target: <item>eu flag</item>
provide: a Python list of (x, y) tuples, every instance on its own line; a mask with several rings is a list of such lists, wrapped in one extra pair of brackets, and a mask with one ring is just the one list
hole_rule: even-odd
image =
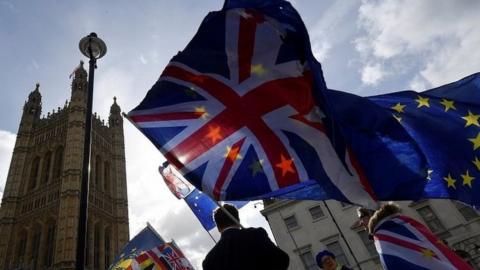
[[(215, 228), (216, 226), (213, 216), (214, 211), (218, 208), (218, 205), (208, 196), (199, 190), (195, 188), (189, 195), (184, 198), (186, 202), (200, 222), (205, 229), (209, 231)], [(238, 201), (236, 202), (225, 202), (233, 205), (238, 209), (249, 203), (244, 201)]]
[[(397, 119), (419, 146), (427, 160), (426, 176), (418, 185), (423, 187), (422, 198), (446, 198), (458, 200), (476, 207), (480, 206), (480, 181), (480, 153), (480, 74), (476, 73), (456, 82), (420, 93), (409, 91), (399, 92), (368, 98), (378, 105), (390, 111), (393, 117)], [(388, 179), (388, 172), (385, 177)]]

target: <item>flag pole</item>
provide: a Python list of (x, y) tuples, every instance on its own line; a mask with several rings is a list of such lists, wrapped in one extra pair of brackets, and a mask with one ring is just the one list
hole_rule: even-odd
[(210, 232), (211, 231), (206, 230), (212, 240), (216, 245), (217, 243), (217, 242), (214, 238)]
[(223, 207), (219, 202), (214, 199), (213, 200), (216, 204), (221, 210), (222, 211), (232, 220), (241, 228), (244, 229), (244, 228), (241, 224), (239, 220), (234, 217), (233, 216), (230, 212)]

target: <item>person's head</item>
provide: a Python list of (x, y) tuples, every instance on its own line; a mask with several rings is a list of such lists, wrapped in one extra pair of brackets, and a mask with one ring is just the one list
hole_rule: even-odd
[(359, 224), (362, 225), (368, 232), (368, 226), (370, 219), (376, 211), (362, 207), (358, 207), (360, 208), (357, 208), (357, 213), (359, 220)]
[(379, 209), (375, 211), (363, 208), (357, 209), (357, 213), (360, 219), (359, 223), (360, 222), (366, 229), (370, 234), (373, 234), (376, 225), (385, 218), (392, 215), (400, 213), (401, 211), (400, 207), (392, 202), (388, 202), (390, 203), (383, 204)]
[(333, 270), (337, 267), (337, 263), (335, 259), (335, 255), (331, 252), (327, 250), (322, 250), (324, 251), (320, 251), (316, 256), (316, 262), (318, 266), (322, 269), (327, 270)]
[(239, 215), (238, 211), (235, 206), (228, 204), (226, 204), (222, 207), (231, 214), (230, 215), (234, 217), (237, 221), (231, 219), (221, 208), (217, 208), (214, 214), (214, 220), (216, 224), (219, 231), (221, 232), (225, 229), (229, 227), (238, 227), (237, 220), (239, 223)]

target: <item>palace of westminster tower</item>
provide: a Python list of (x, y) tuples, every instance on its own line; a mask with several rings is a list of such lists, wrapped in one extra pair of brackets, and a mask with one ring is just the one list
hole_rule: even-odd
[[(0, 270), (7, 269), (74, 269), (75, 265), (83, 154), (85, 118), (88, 81), (86, 72), (82, 63), (74, 73), (71, 89), (71, 99), (61, 108), (41, 118), (42, 105), (39, 84), (29, 95), (23, 110), (0, 209)], [(92, 115), (92, 148), (91, 152), (86, 264), (89, 269), (106, 269), (129, 238), (128, 210), (123, 123), (120, 108), (114, 98), (107, 124), (96, 115)]]

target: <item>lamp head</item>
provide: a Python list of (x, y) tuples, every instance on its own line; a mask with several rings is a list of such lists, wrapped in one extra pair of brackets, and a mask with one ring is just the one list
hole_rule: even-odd
[(102, 57), (106, 54), (107, 48), (105, 42), (99, 38), (96, 34), (97, 33), (92, 32), (87, 36), (81, 39), (79, 43), (79, 48), (83, 55), (84, 55), (89, 58), (91, 58), (98, 59)]

